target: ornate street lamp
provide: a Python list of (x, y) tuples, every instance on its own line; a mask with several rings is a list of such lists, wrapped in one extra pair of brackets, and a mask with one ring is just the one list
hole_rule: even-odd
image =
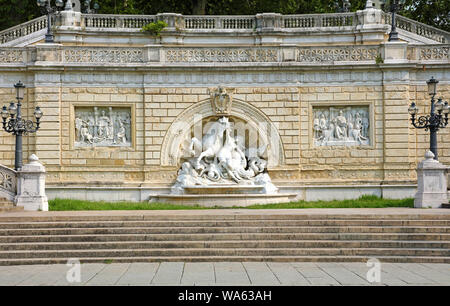
[[(398, 35), (398, 33), (396, 29), (396, 20), (395, 15), (401, 8), (404, 4), (406, 0), (389, 0), (389, 10), (392, 14), (391, 19), (392, 17), (391, 26), (391, 31), (389, 35), (388, 41), (395, 41), (399, 40)], [(383, 8), (385, 6), (387, 1), (386, 0), (382, 0), (382, 4)]]
[(51, 23), (52, 15), (56, 12), (61, 11), (64, 5), (64, 1), (62, 0), (55, 0), (55, 3), (56, 7), (52, 7), (50, 1), (51, 0), (37, 0), (37, 4), (40, 8), (43, 14), (47, 14), (47, 32), (45, 36), (45, 42), (48, 43), (52, 43), (54, 42), (54, 38), (51, 27)]
[(90, 7), (91, 3), (91, 0), (85, 0), (84, 3), (84, 8), (83, 13), (90, 14), (96, 14), (99, 8), (99, 6), (98, 2), (94, 2), (92, 10)]
[(16, 88), (16, 93), (17, 105), (13, 102), (11, 102), (9, 107), (3, 106), (1, 112), (1, 116), (3, 120), (3, 128), (6, 132), (11, 133), (16, 136), (15, 149), (15, 170), (21, 169), (22, 165), (22, 135), (27, 135), (30, 133), (35, 133), (39, 128), (40, 120), (43, 114), (39, 106), (35, 107), (34, 116), (36, 120), (36, 123), (30, 120), (22, 119), (21, 110), (21, 101), (23, 100), (24, 94), (25, 85), (20, 81), (13, 86)]
[(345, 12), (349, 12), (351, 5), (349, 0), (343, 0), (343, 3), (341, 8), (338, 1), (335, 1), (334, 5), (337, 12), (341, 13)]
[(425, 131), (430, 131), (430, 151), (434, 153), (434, 159), (438, 161), (437, 144), (437, 131), (441, 128), (445, 128), (448, 123), (448, 115), (450, 111), (450, 107), (448, 102), (443, 102), (440, 97), (435, 104), (435, 98), (437, 86), (438, 81), (432, 77), (431, 79), (427, 81), (428, 88), (428, 92), (431, 97), (431, 108), (430, 115), (423, 116), (419, 116), (416, 122), (416, 117), (415, 117), (418, 112), (418, 108), (413, 101), (408, 109), (408, 111), (411, 116), (411, 121), (414, 127), (420, 129), (425, 129)]

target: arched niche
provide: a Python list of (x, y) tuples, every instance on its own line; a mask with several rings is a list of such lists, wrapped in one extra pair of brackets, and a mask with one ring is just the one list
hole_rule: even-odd
[[(190, 139), (192, 135), (192, 130), (197, 126), (202, 126), (199, 121), (203, 122), (210, 117), (218, 119), (223, 116), (217, 116), (212, 109), (210, 99), (206, 99), (195, 104), (182, 112), (170, 126), (164, 138), (161, 151), (161, 166), (168, 166), (179, 167), (184, 153), (182, 150), (186, 145), (186, 139)], [(281, 138), (275, 125), (270, 121), (266, 115), (256, 108), (248, 103), (237, 99), (233, 99), (233, 105), (229, 116), (232, 121), (241, 121), (246, 123), (251, 129), (256, 131), (260, 140), (259, 144), (266, 144), (267, 148), (264, 155), (268, 162), (268, 169), (284, 165), (285, 161), (284, 152)], [(193, 134), (201, 136), (202, 132), (197, 131)]]

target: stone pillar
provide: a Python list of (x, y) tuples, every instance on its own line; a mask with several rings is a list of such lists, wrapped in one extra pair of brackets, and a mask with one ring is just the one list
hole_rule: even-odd
[(367, 3), (365, 10), (358, 10), (356, 13), (358, 20), (358, 24), (356, 27), (357, 32), (359, 32), (359, 37), (356, 38), (360, 42), (364, 42), (379, 43), (385, 41), (385, 35), (390, 26), (383, 24), (383, 20), (382, 11), (378, 9), (371, 7), (371, 3)]
[(262, 32), (267, 32), (280, 31), (283, 26), (282, 21), (282, 15), (278, 13), (261, 13), (256, 15), (257, 25), (257, 30), (261, 31)]
[(35, 45), (36, 51), (36, 57), (35, 59), (38, 64), (49, 64), (46, 62), (61, 62), (62, 60), (62, 44), (54, 43), (40, 43)]
[(261, 34), (259, 43), (269, 45), (267, 44), (278, 45), (283, 42), (282, 38), (279, 33), (283, 27), (282, 15), (278, 13), (261, 13), (256, 15), (256, 31)]
[(157, 20), (163, 21), (168, 25), (164, 29), (160, 34), (159, 39), (159, 43), (164, 44), (183, 44), (183, 40), (184, 36), (180, 34), (184, 29), (184, 16), (180, 14), (174, 13), (159, 13), (155, 16)]
[(417, 170), (418, 182), (418, 187), (414, 202), (414, 206), (417, 208), (439, 208), (443, 203), (448, 203), (447, 194), (447, 173), (448, 167), (434, 160), (434, 155), (431, 151), (427, 151), (425, 155), (425, 160), (419, 163)]
[(37, 210), (48, 211), (48, 201), (45, 192), (45, 168), (39, 161), (38, 157), (33, 153), (29, 158), (29, 163), (24, 165), (20, 171), (18, 171), (17, 194), (15, 201), (16, 206), (23, 206), (24, 210), (39, 211)]
[(383, 48), (382, 49), (382, 54), (383, 62), (386, 64), (391, 63), (395, 64), (400, 63), (404, 63), (408, 62), (407, 57), (407, 48), (408, 44), (407, 42), (397, 41), (394, 41), (390, 42), (386, 42), (382, 44)]
[(164, 21), (167, 25), (167, 26), (164, 31), (177, 31), (184, 30), (184, 17), (182, 14), (174, 13), (159, 13), (156, 15), (156, 19), (159, 20)]

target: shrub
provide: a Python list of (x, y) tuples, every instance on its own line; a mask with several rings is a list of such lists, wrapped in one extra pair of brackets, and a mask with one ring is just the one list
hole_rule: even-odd
[(160, 32), (166, 27), (168, 26), (166, 22), (160, 20), (158, 21), (149, 23), (144, 26), (141, 31), (144, 32), (146, 32), (152, 35), (156, 36), (160, 36)]

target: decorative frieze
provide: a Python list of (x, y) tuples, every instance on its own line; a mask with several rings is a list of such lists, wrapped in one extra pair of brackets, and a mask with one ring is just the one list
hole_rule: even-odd
[(144, 62), (143, 53), (143, 48), (97, 48), (75, 47), (71, 47), (64, 50), (64, 61), (70, 63), (108, 63), (106, 64), (115, 63), (140, 63)]
[(450, 46), (449, 45), (446, 45), (442, 46), (434, 46), (420, 47), (419, 50), (419, 60), (448, 60), (449, 58), (450, 50)]
[(356, 47), (352, 46), (338, 46), (334, 47), (316, 47), (298, 48), (298, 53), (297, 62), (324, 62), (347, 61), (364, 61), (375, 60), (379, 53), (379, 47), (360, 46)]
[(117, 147), (127, 147), (131, 146), (131, 109), (124, 107), (75, 107), (75, 122), (74, 126), (75, 130), (75, 136), (74, 147), (108, 147), (112, 146)]
[(370, 144), (370, 125), (369, 106), (318, 106), (313, 108), (313, 137), (315, 146), (345, 146), (368, 145)]
[(165, 55), (166, 61), (171, 63), (182, 62), (276, 62), (280, 61), (277, 49), (273, 48), (170, 48), (165, 51)]
[(23, 52), (25, 52), (21, 49), (15, 48), (0, 48), (0, 63), (20, 63), (24, 61)]

